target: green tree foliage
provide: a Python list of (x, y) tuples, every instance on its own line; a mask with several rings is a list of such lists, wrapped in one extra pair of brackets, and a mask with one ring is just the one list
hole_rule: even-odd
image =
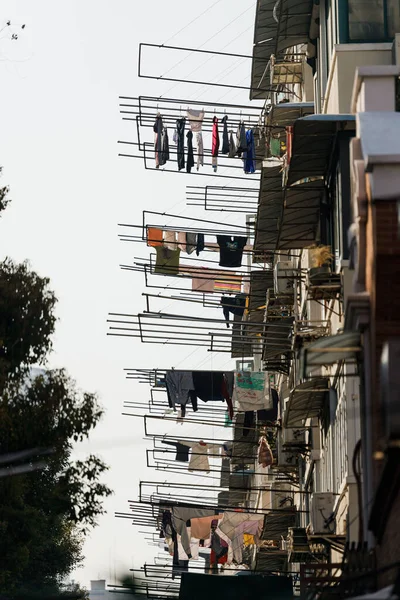
[(49, 287), (49, 279), (41, 277), (30, 269), (27, 261), (17, 264), (8, 257), (0, 263), (0, 392), (3, 390), (8, 377), (16, 376), (27, 372), (30, 366), (34, 364), (40, 364), (52, 347), (51, 337), (54, 332), (56, 319), (53, 312), (56, 302), (56, 297)]
[(82, 561), (81, 551), (84, 534), (88, 528), (95, 525), (98, 516), (104, 512), (102, 502), (112, 491), (98, 480), (107, 468), (97, 456), (90, 456), (84, 461), (73, 462), (71, 458), (72, 444), (87, 437), (101, 417), (102, 413), (96, 395), (79, 391), (74, 381), (62, 370), (46, 371), (33, 379), (9, 382), (0, 401), (0, 455), (31, 448), (39, 447), (52, 449), (44, 469), (22, 475), (0, 478), (0, 588), (0, 592), (17, 599), (22, 592), (27, 597), (37, 589), (43, 590), (43, 598), (59, 591), (62, 580)]
[[(11, 200), (8, 198), (9, 188), (8, 186), (2, 186), (4, 187), (0, 187), (0, 213), (5, 210), (5, 209), (10, 202)], [(1, 176), (3, 168), (4, 167), (0, 167), (0, 176)]]

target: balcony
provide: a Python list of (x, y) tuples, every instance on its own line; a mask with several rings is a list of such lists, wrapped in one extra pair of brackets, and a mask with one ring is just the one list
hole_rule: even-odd
[(275, 55), (278, 62), (282, 60), (288, 48), (301, 44), (307, 43), (313, 6), (313, 0), (282, 0), (278, 10), (276, 10), (277, 4), (276, 0), (258, 0), (255, 19), (253, 56), (252, 61), (251, 84), (250, 99), (266, 99), (269, 95), (270, 72), (271, 56)]
[(283, 60), (277, 61), (275, 63), (275, 58), (271, 58), (271, 80), (273, 85), (282, 86), (284, 90), (288, 90), (287, 86), (291, 86), (303, 83), (303, 61), (298, 59), (296, 55), (290, 53), (285, 55)]
[(330, 320), (304, 320), (298, 319), (294, 321), (293, 336), (293, 350), (302, 348), (322, 337), (330, 336), (331, 330), (331, 324)]

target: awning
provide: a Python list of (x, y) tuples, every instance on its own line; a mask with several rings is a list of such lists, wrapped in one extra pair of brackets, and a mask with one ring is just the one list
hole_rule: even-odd
[[(252, 271), (250, 274), (250, 286), (248, 312), (246, 322), (255, 323), (262, 323), (264, 319), (264, 310), (266, 299), (267, 290), (274, 287), (273, 281), (274, 277), (272, 269), (270, 270), (264, 270)], [(249, 329), (249, 333), (251, 333), (251, 329)], [(256, 332), (260, 332), (259, 328)]]
[(361, 342), (360, 333), (356, 332), (348, 332), (330, 336), (322, 337), (301, 350), (300, 362), (303, 366), (303, 371), (310, 367), (327, 365), (331, 365), (339, 361), (350, 359), (354, 359), (357, 353), (361, 351)]
[(299, 427), (303, 426), (308, 418), (319, 416), (323, 408), (326, 395), (329, 389), (329, 382), (327, 378), (321, 377), (297, 385), (291, 392), (285, 411), (284, 427)]
[(232, 358), (240, 358), (253, 356), (255, 352), (259, 351), (262, 331), (262, 325), (265, 312), (263, 308), (265, 306), (267, 290), (273, 287), (273, 270), (257, 270), (250, 273), (248, 312), (245, 318), (235, 315), (232, 323), (232, 333), (231, 354)]
[(291, 158), (288, 170), (286, 185), (291, 186), (302, 179), (319, 177), (325, 178), (331, 161), (331, 157), (334, 150), (336, 137), (339, 132), (355, 130), (355, 116), (346, 114), (331, 115), (320, 114), (303, 117), (294, 122)]
[(307, 42), (314, 0), (267, 0), (257, 0), (255, 19), (253, 55), (252, 65), (250, 99), (265, 99), (269, 93), (264, 90), (269, 87), (268, 63), (272, 53), (278, 58), (282, 58), (282, 52), (290, 47)]
[(298, 103), (284, 103), (273, 105), (266, 118), (266, 125), (272, 127), (271, 135), (273, 136), (277, 133), (281, 134), (287, 126), (292, 126), (297, 119), (314, 113), (314, 102)]
[(276, 245), (277, 249), (300, 249), (308, 246), (316, 241), (318, 226), (320, 218), (320, 207), (321, 197), (324, 188), (323, 181), (322, 180), (311, 181), (285, 189), (284, 194), (284, 199), (282, 212)]
[(277, 238), (279, 229), (279, 220), (281, 216), (283, 203), (282, 165), (270, 167), (263, 167), (261, 174), (259, 198), (255, 231), (255, 238), (253, 248), (253, 262), (264, 261), (268, 253), (275, 251)]
[(272, 319), (266, 322), (264, 331), (263, 352), (263, 360), (271, 359), (291, 351), (292, 345), (292, 335), (294, 318), (290, 316), (279, 319)]
[(289, 527), (294, 527), (296, 524), (297, 514), (295, 505), (290, 507), (285, 507), (274, 512), (269, 513), (265, 516), (263, 530), (261, 536), (260, 536), (262, 540), (273, 540), (280, 541), (282, 537), (287, 537)]

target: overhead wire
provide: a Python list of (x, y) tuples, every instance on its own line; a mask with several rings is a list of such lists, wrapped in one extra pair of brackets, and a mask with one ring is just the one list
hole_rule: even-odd
[[(226, 24), (215, 33), (202, 44), (196, 48), (195, 48), (188, 53), (188, 55), (179, 61), (160, 76), (160, 80), (161, 79), (186, 60), (194, 50), (201, 50), (207, 43), (213, 39), (223, 31), (226, 29), (241, 17), (253, 7), (253, 2), (251, 7), (249, 7), (233, 19)], [(175, 83), (165, 92), (160, 97), (164, 96), (181, 83), (185, 83), (182, 81), (178, 83)], [(205, 62), (209, 59), (205, 59), (207, 60), (203, 62)]]

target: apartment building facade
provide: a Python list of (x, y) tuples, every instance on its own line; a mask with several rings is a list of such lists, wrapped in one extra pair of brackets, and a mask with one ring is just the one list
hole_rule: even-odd
[[(283, 486), (283, 509), (289, 503), (297, 507), (297, 520), (282, 543), (287, 551), (291, 571), (301, 571), (303, 597), (318, 597), (324, 587), (338, 586), (352, 546), (364, 557), (373, 578), (359, 581), (359, 589), (378, 588), (395, 580), (398, 571), (390, 565), (400, 559), (400, 505), (398, 464), (400, 387), (398, 378), (400, 321), (398, 308), (400, 304), (399, 169), (399, 58), (400, 4), (394, 0), (383, 0), (373, 3), (360, 0), (257, 0), (250, 98), (265, 101), (262, 116), (266, 139), (254, 240), (253, 261), (274, 272), (274, 288), (267, 290), (264, 320), (266, 332), (260, 367), (272, 373), (280, 393), (281, 430), (277, 438), (276, 463), (269, 470), (277, 474), (256, 501), (261, 506), (279, 506), (279, 474), (293, 474), (293, 486)], [(335, 576), (329, 565), (342, 565)], [(316, 565), (325, 563), (324, 577)]]

